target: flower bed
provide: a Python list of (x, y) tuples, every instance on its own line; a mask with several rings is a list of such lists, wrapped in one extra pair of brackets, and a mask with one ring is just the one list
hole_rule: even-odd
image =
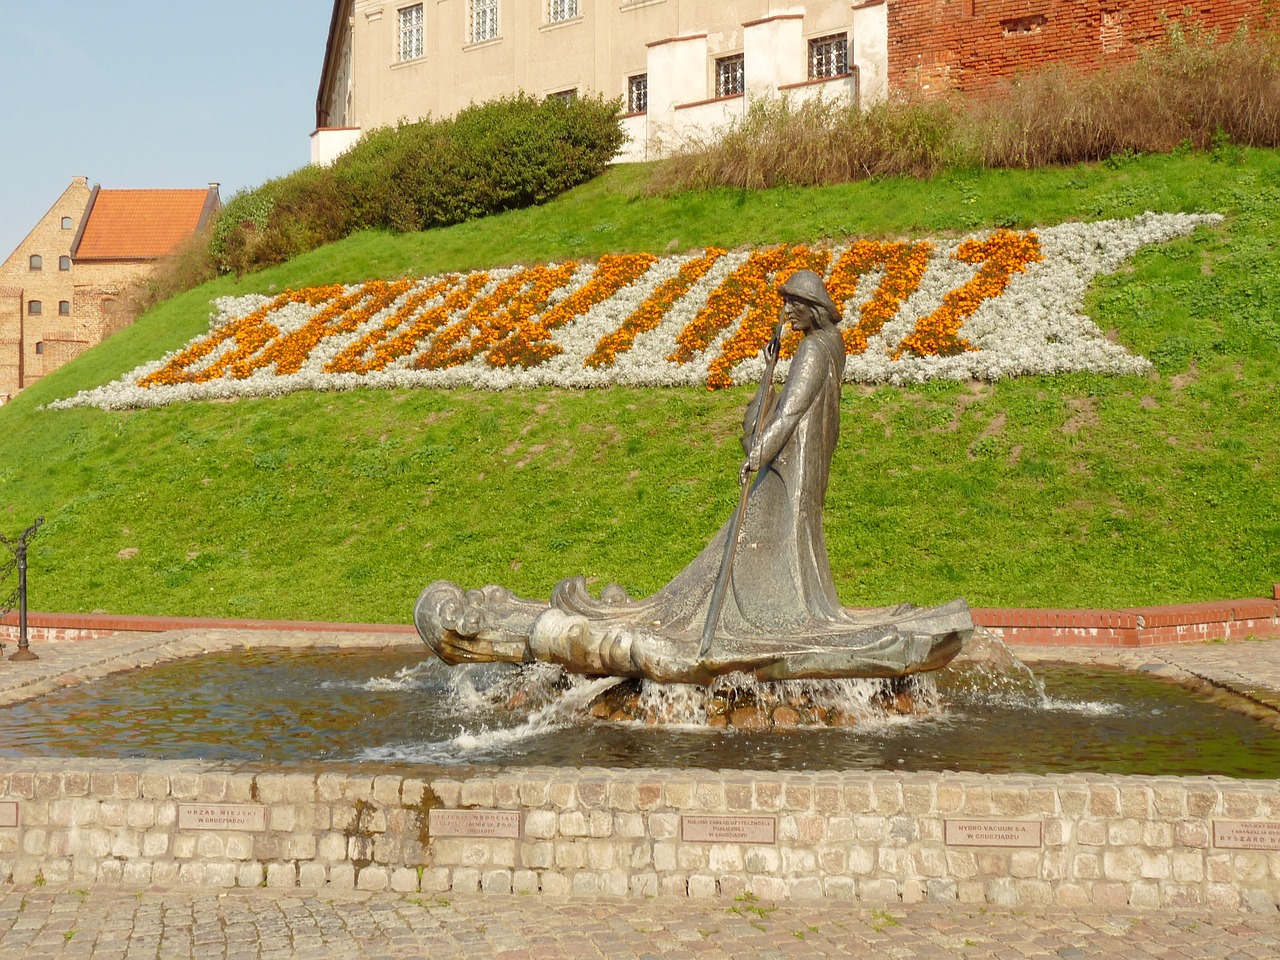
[[(781, 304), (775, 286), (797, 269), (817, 269), (843, 313), (848, 382), (916, 382), (937, 378), (993, 380), (1009, 376), (1079, 371), (1127, 374), (1145, 372), (1150, 363), (1106, 339), (1079, 309), (1095, 275), (1115, 270), (1144, 245), (1162, 242), (1223, 219), (1216, 215), (1147, 214), (1128, 220), (1069, 224), (1027, 232), (1001, 231), (957, 240), (865, 241), (819, 246), (786, 245), (731, 253), (715, 248), (661, 259), (648, 254), (608, 254), (592, 265), (571, 262), (341, 286), (217, 300), (210, 332), (109, 384), (50, 405), (123, 409), (191, 400), (358, 387), (598, 387), (618, 384), (721, 387), (758, 378), (763, 369), (759, 351), (772, 332)], [(784, 342), (779, 379), (799, 337), (792, 332)]]

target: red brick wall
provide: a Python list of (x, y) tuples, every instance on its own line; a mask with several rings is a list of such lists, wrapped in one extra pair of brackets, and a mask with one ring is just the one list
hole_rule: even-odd
[(1177, 19), (1189, 10), (1191, 21), (1201, 23), (1221, 37), (1229, 36), (1244, 20), (1261, 25), (1266, 0), (888, 0), (888, 70), (890, 88), (938, 93), (954, 90), (973, 91), (1055, 61), (1087, 69), (1132, 57), (1135, 47), (1162, 37), (1166, 29), (1161, 14)]

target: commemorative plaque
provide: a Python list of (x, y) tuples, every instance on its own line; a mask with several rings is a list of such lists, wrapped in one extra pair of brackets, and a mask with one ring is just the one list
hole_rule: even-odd
[(729, 842), (759, 844), (776, 844), (776, 817), (766, 816), (686, 815), (682, 815), (680, 820), (681, 838), (682, 842)]
[(18, 802), (14, 801), (0, 801), (0, 828), (10, 828), (17, 827), (19, 823), (18, 814)]
[(1213, 846), (1218, 849), (1257, 850), (1275, 851), (1280, 850), (1280, 822), (1254, 822), (1213, 820)]
[(431, 809), (429, 813), (429, 830), (432, 837), (497, 838), (519, 839), (521, 831), (521, 816), (519, 811), (469, 809), (457, 810)]
[(999, 820), (945, 820), (944, 843), (949, 846), (967, 846), (1033, 848), (1041, 847), (1043, 843), (1043, 823), (1039, 821)]
[(215, 830), (261, 832), (266, 830), (266, 806), (256, 804), (191, 803), (179, 803), (177, 826), (179, 830)]

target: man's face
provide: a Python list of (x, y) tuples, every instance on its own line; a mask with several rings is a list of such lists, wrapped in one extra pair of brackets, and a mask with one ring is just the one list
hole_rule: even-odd
[(784, 297), (784, 314), (794, 330), (805, 333), (814, 328), (817, 320), (815, 308), (802, 299), (791, 297)]

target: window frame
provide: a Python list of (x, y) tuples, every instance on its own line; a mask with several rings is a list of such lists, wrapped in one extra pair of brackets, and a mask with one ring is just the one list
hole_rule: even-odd
[(745, 61), (744, 52), (737, 53), (715, 58), (714, 63), (715, 99), (745, 95)]
[[(629, 114), (636, 114), (647, 113), (648, 103), (648, 75), (646, 71), (645, 73), (634, 75), (627, 77), (627, 106)], [(637, 90), (641, 91), (637, 97)]]
[[(422, 59), (425, 55), (425, 15), (423, 2), (398, 8), (397, 13), (397, 63), (405, 63)], [(416, 10), (416, 23), (407, 23), (410, 30), (406, 31), (406, 15), (410, 15)], [(406, 38), (413, 42), (406, 45)]]
[(58, 270), (62, 272), (66, 272), (72, 270), (72, 261), (70, 256), (62, 255), (59, 258)]
[(43, 259), (42, 255), (36, 254), (30, 254), (28, 261), (28, 268), (30, 272), (42, 272), (43, 268)]
[(61, 229), (66, 230), (70, 230), (74, 228), (74, 222), (72, 217), (66, 216), (61, 217)]
[(61, 300), (58, 304), (58, 315), (67, 317), (71, 316), (71, 302), (66, 300)]
[(579, 18), (581, 14), (581, 0), (547, 0), (547, 23), (560, 23)]
[(42, 301), (38, 300), (29, 300), (27, 304), (27, 316), (43, 316)]
[[(469, 43), (476, 44), (501, 39), (501, 27), (499, 7), (499, 0), (470, 0)], [(482, 23), (482, 17), (485, 28), (483, 36), (478, 28)]]
[[(807, 72), (809, 80), (828, 80), (846, 76), (851, 73), (849, 58), (849, 38), (846, 32), (809, 38), (807, 42)], [(834, 69), (842, 64), (843, 70)]]

